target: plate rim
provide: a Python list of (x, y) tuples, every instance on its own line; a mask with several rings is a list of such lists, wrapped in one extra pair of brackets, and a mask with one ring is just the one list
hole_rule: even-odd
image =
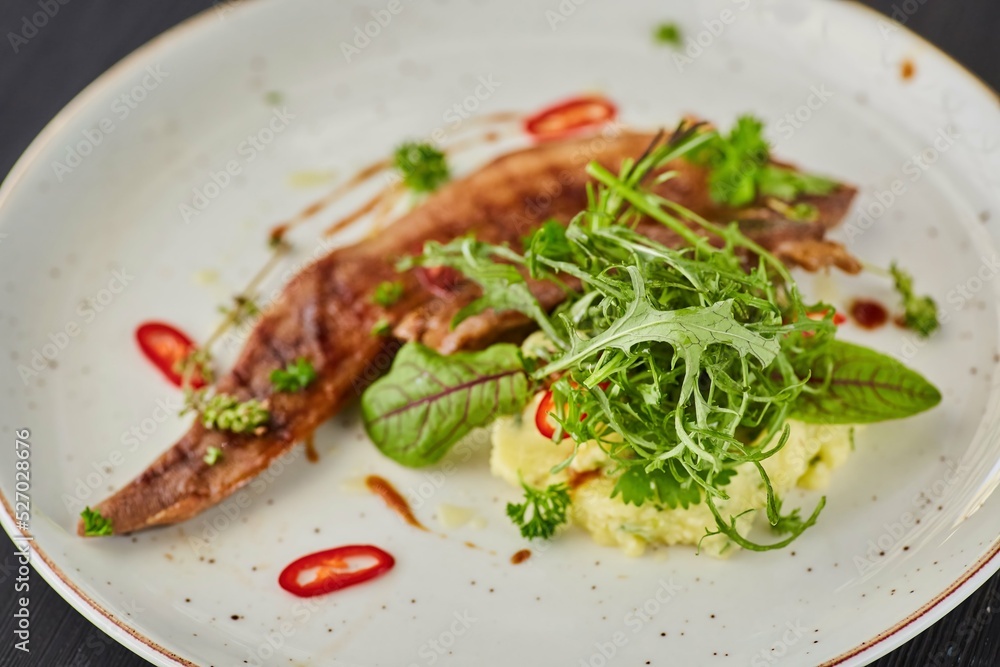
[[(31, 532), (18, 527), (9, 501), (0, 488), (0, 524), (15, 543), (29, 541), (30, 553), (42, 560), (30, 559), (31, 565), (56, 592), (84, 617), (134, 653), (163, 667), (199, 667), (145, 635), (139, 630), (86, 595), (33, 540)], [(859, 665), (868, 664), (902, 645), (938, 621), (960, 604), (1000, 569), (1000, 538), (997, 538), (987, 551), (940, 593), (902, 620), (818, 667), (833, 667), (857, 660)], [(113, 85), (116, 80), (137, 61), (142, 61), (155, 53), (170, 50), (182, 35), (200, 28), (219, 7), (213, 6), (201, 10), (155, 36), (118, 60), (75, 95), (43, 128), (19, 157), (0, 184), (0, 210), (55, 134), (94, 97)], [(857, 0), (840, 1), (835, 4), (890, 22), (909, 38), (922, 44), (1000, 105), (1000, 94), (962, 63), (936, 45), (910, 29)], [(270, 0), (240, 0), (227, 3), (233, 11), (247, 11), (247, 7), (263, 5)], [(819, 4), (834, 4), (833, 0), (813, 0)]]

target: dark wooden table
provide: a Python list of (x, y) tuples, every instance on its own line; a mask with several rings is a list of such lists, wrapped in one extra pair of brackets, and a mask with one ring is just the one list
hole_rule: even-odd
[[(59, 5), (50, 22), (25, 44), (13, 44), (8, 33), (20, 31), (24, 17), (39, 11), (40, 0), (1, 0), (0, 5), (0, 33), (5, 37), (0, 45), (0, 125), (5, 135), (0, 148), (0, 174), (5, 175), (23, 150), (50, 119), (86, 85), (129, 52), (185, 18), (216, 3), (209, 0), (88, 0), (45, 0), (50, 6)], [(77, 613), (36, 575), (31, 578), (32, 652), (27, 656), (13, 649), (14, 580), (16, 567), (13, 544), (5, 536), (0, 566), (0, 667), (133, 667), (149, 664), (115, 642)], [(1000, 0), (865, 0), (865, 4), (891, 15), (897, 6), (908, 18), (906, 26), (930, 39), (970, 68), (995, 89), (1000, 89)], [(875, 663), (876, 667), (1000, 667), (1000, 573), (954, 611), (906, 645)]]

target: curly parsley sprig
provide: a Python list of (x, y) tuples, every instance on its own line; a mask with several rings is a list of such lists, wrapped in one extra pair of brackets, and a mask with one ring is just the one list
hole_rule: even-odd
[(914, 330), (922, 337), (927, 338), (940, 327), (937, 312), (937, 306), (934, 300), (928, 296), (917, 296), (914, 291), (912, 275), (893, 262), (890, 268), (890, 273), (893, 279), (895, 288), (902, 298), (904, 310), (903, 322), (907, 328)]
[(445, 154), (428, 143), (406, 142), (399, 146), (394, 153), (393, 164), (401, 176), (406, 187), (416, 193), (426, 193), (433, 192), (450, 179), (450, 172)]
[(306, 389), (317, 377), (317, 373), (313, 365), (308, 359), (298, 358), (294, 363), (290, 363), (283, 369), (275, 369), (270, 375), (270, 380), (274, 388), (280, 392), (294, 393)]
[(770, 158), (770, 147), (763, 134), (763, 122), (751, 116), (741, 116), (728, 134), (714, 133), (711, 140), (697, 151), (694, 159), (712, 168), (708, 179), (711, 198), (718, 203), (737, 208), (751, 204), (761, 197), (770, 197), (788, 202), (793, 201), (805, 195), (826, 195), (833, 191), (837, 184), (829, 179), (797, 171), (771, 163)]
[(506, 513), (520, 530), (522, 536), (528, 539), (549, 539), (559, 527), (567, 522), (567, 511), (571, 503), (567, 484), (551, 485), (544, 489), (536, 489), (522, 482), (525, 498), (524, 502), (519, 504), (507, 503)]

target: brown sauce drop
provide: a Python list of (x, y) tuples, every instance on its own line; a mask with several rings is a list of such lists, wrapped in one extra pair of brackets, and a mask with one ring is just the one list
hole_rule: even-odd
[(568, 483), (570, 489), (575, 489), (592, 480), (601, 476), (602, 471), (598, 469), (581, 472), (571, 471)]
[(286, 223), (284, 224), (280, 224), (276, 226), (271, 230), (269, 240), (270, 245), (275, 246), (283, 242), (285, 236), (290, 226)]
[(875, 329), (885, 325), (889, 318), (889, 314), (886, 308), (880, 303), (876, 301), (868, 299), (857, 299), (850, 305), (850, 314), (853, 320), (860, 326), (867, 329)]
[(526, 549), (522, 549), (511, 556), (510, 562), (515, 565), (522, 563), (530, 558), (532, 554), (531, 550)]
[(305, 451), (306, 459), (311, 463), (315, 463), (319, 461), (319, 455), (315, 447), (314, 437), (311, 435), (305, 439)]
[(901, 63), (900, 70), (901, 78), (905, 81), (911, 80), (914, 76), (916, 72), (916, 68), (914, 62), (910, 59), (906, 59)]
[(384, 478), (374, 475), (365, 477), (365, 485), (370, 491), (381, 498), (389, 508), (398, 514), (407, 524), (424, 531), (428, 530), (414, 515), (409, 505), (403, 496)]

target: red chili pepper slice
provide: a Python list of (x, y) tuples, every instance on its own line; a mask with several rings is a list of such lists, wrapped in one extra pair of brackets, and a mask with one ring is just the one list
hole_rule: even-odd
[[(300, 597), (310, 597), (328, 593), (365, 582), (389, 571), (396, 564), (393, 556), (377, 547), (369, 545), (347, 545), (307, 555), (298, 559), (287, 566), (279, 575), (278, 582), (283, 589)], [(301, 580), (306, 573), (313, 575), (305, 581)]]
[(431, 267), (421, 267), (415, 268), (415, 275), (423, 287), (436, 296), (446, 298), (453, 295), (462, 278), (462, 274), (453, 268), (445, 266)]
[[(550, 439), (554, 436), (559, 426), (551, 420), (550, 415), (555, 413), (555, 406), (553, 392), (549, 390), (546, 391), (538, 405), (536, 412), (535, 419), (536, 426), (541, 435)], [(570, 436), (564, 433), (564, 439)]]
[[(556, 414), (556, 407), (554, 401), (554, 396), (552, 390), (547, 390), (543, 396), (536, 410), (535, 421), (537, 430), (545, 437), (550, 439), (555, 435), (558, 425), (551, 419), (551, 415)], [(610, 385), (609, 381), (599, 382), (599, 387), (603, 390), (607, 390)], [(587, 412), (580, 415), (580, 422), (587, 418)], [(564, 433), (563, 439), (570, 437), (568, 433)], [(576, 383), (570, 382), (575, 387)]]
[(617, 107), (610, 101), (600, 96), (583, 96), (565, 100), (542, 110), (528, 117), (524, 123), (524, 128), (527, 133), (542, 141), (557, 139), (582, 130), (602, 125), (614, 119), (617, 114)]
[[(828, 310), (822, 310), (809, 313), (807, 315), (811, 320), (822, 321), (827, 316)], [(843, 324), (847, 321), (847, 317), (839, 312), (835, 312), (832, 321), (835, 326), (839, 326)], [(811, 331), (807, 331), (803, 333), (803, 337), (811, 337), (815, 335), (815, 333)]]
[[(169, 381), (178, 387), (182, 386), (182, 375), (176, 370), (178, 364), (193, 352), (196, 348), (190, 338), (180, 331), (168, 324), (160, 322), (146, 322), (136, 329), (135, 336), (139, 346), (144, 355), (166, 376)], [(196, 389), (206, 385), (201, 375), (196, 371), (191, 378), (191, 387)]]
[[(822, 321), (827, 315), (829, 311), (827, 310), (822, 310), (808, 313), (808, 318), (818, 321)], [(847, 317), (839, 312), (835, 312), (832, 321), (838, 327), (847, 321)]]

